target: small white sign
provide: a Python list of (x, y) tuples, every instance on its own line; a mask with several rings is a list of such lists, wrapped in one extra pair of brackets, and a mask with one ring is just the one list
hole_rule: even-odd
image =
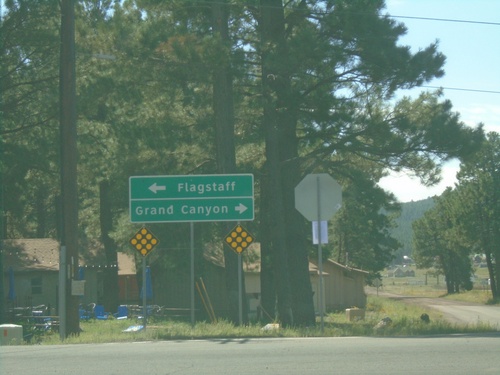
[[(328, 232), (327, 221), (321, 221), (321, 244), (327, 244), (328, 242)], [(313, 244), (317, 244), (319, 243), (318, 238), (318, 221), (312, 221), (312, 230)]]
[(85, 280), (72, 280), (71, 289), (72, 295), (75, 296), (84, 296), (85, 292)]

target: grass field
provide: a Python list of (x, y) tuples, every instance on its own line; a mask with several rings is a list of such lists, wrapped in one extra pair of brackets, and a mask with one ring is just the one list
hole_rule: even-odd
[[(92, 320), (81, 323), (82, 333), (68, 338), (63, 342), (68, 344), (83, 343), (100, 343), (163, 340), (254, 338), (279, 337), (308, 337), (325, 336), (330, 337), (353, 336), (407, 336), (488, 332), (496, 331), (496, 328), (479, 323), (473, 326), (454, 325), (444, 320), (438, 312), (384, 297), (376, 294), (375, 288), (371, 288), (371, 293), (368, 298), (364, 319), (349, 322), (345, 311), (330, 313), (324, 318), (324, 329), (320, 330), (320, 323), (312, 327), (277, 328), (265, 329), (264, 324), (256, 323), (245, 326), (236, 326), (223, 320), (217, 323), (199, 322), (193, 327), (190, 323), (165, 320), (148, 322), (147, 330), (135, 332), (124, 332), (128, 327), (142, 324), (136, 319), (117, 320)], [(447, 296), (443, 277), (438, 277), (425, 270), (418, 270), (411, 267), (407, 269), (414, 272), (414, 276), (400, 277), (384, 276), (379, 292), (411, 296), (438, 297), (485, 304), (491, 301), (491, 293), (481, 280), (487, 279), (486, 269), (477, 269), (475, 289), (468, 292)], [(58, 333), (46, 333), (37, 337), (33, 342), (44, 344), (61, 344)], [(392, 323), (380, 326), (381, 321), (389, 317)], [(429, 323), (421, 319), (422, 313), (429, 315)]]
[[(82, 332), (78, 335), (67, 338), (64, 342), (68, 344), (85, 343), (98, 343), (167, 340), (244, 338), (287, 337), (317, 337), (322, 336), (331, 337), (354, 336), (408, 336), (462, 333), (493, 332), (495, 328), (482, 324), (471, 326), (454, 325), (442, 319), (439, 313), (375, 295), (369, 295), (364, 319), (355, 321), (348, 321), (345, 311), (328, 314), (324, 320), (324, 331), (320, 330), (320, 323), (313, 327), (277, 328), (265, 329), (263, 324), (257, 323), (244, 326), (235, 326), (228, 322), (223, 321), (216, 323), (199, 322), (193, 327), (187, 322), (163, 321), (150, 322), (145, 331), (131, 332), (123, 332), (129, 327), (141, 323), (133, 319), (121, 320), (92, 320), (81, 323)], [(40, 344), (61, 344), (58, 333), (47, 333), (38, 337), (36, 342)], [(380, 327), (380, 322), (387, 317), (391, 318), (391, 323)], [(430, 319), (428, 323), (421, 319), (421, 314), (428, 314)]]
[(447, 299), (486, 304), (491, 303), (492, 297), (491, 291), (487, 285), (488, 273), (486, 268), (477, 268), (475, 274), (474, 287), (472, 291), (465, 291), (459, 294), (447, 295), (445, 281), (443, 275), (435, 275), (429, 270), (421, 270), (414, 267), (406, 267), (402, 270), (409, 271), (413, 271), (416, 276), (396, 277), (392, 276), (389, 271), (383, 272), (382, 285), (379, 290), (384, 292), (409, 296), (430, 297), (428, 298), (442, 297)]

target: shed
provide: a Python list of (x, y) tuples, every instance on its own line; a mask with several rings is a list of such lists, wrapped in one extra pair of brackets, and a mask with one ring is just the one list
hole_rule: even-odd
[[(366, 307), (366, 295), (364, 291), (365, 279), (369, 272), (350, 267), (344, 266), (332, 260), (323, 263), (323, 271), (325, 290), (325, 307), (327, 311), (355, 307)], [(167, 308), (190, 309), (190, 273), (188, 264), (166, 270), (152, 258), (151, 263), (154, 295), (151, 303), (160, 305)], [(227, 317), (229, 313), (223, 254), (220, 249), (210, 249), (205, 247), (202, 262), (196, 264), (196, 281), (199, 282), (201, 275), (217, 317)], [(259, 310), (261, 295), (260, 271), (261, 267), (259, 243), (254, 243), (243, 253), (243, 266), (246, 294), (250, 317), (257, 315)], [(319, 312), (319, 273), (317, 265), (310, 260), (309, 269), (315, 311)], [(196, 295), (196, 308), (203, 315), (204, 309), (197, 290)]]
[[(35, 239), (12, 239), (3, 241), (3, 258), (4, 295), (7, 296), (9, 286), (8, 273), (11, 266), (14, 274), (15, 291), (16, 297), (13, 301), (8, 301), (14, 307), (26, 307), (44, 305), (56, 309), (58, 302), (59, 264), (60, 246), (58, 240), (47, 238), (37, 238)], [(103, 262), (100, 256), (87, 256), (85, 260), (81, 258), (79, 262), (80, 268), (75, 278), (85, 280), (85, 293), (81, 298), (82, 305), (98, 301), (102, 295), (103, 289), (103, 271), (108, 267), (118, 267), (119, 285), (123, 287), (120, 290), (120, 297), (132, 299), (138, 300), (138, 290), (135, 275), (135, 263), (132, 256), (122, 253), (118, 253), (118, 264), (108, 265)]]
[[(346, 266), (329, 259), (323, 263), (325, 303), (325, 311), (331, 311), (355, 307), (362, 308), (366, 307), (367, 297), (364, 288), (369, 272)], [(318, 288), (315, 292), (315, 299), (319, 300)]]

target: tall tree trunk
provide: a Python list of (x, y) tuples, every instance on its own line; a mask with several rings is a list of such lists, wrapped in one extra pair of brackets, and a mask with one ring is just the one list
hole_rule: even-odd
[(112, 228), (112, 216), (108, 181), (102, 181), (100, 184), (100, 216), (101, 238), (105, 252), (107, 266), (104, 271), (104, 300), (106, 311), (117, 311), (118, 303), (118, 296), (119, 292), (118, 281), (117, 252), (117, 247), (114, 241), (109, 235)]
[(492, 285), (494, 282), (495, 286), (496, 287), (492, 288), (492, 292), (494, 289), (495, 293), (492, 293), (493, 298), (496, 299), (500, 299), (500, 263), (500, 257), (498, 257), (498, 253), (496, 257), (495, 255), (495, 276), (493, 280), (491, 280)]
[(281, 111), (287, 107), (282, 107), (282, 98), (286, 96), (289, 89), (289, 78), (285, 70), (286, 62), (285, 24), (283, 6), (281, 0), (261, 0), (260, 5), (261, 16), (259, 24), (261, 33), (262, 74), (262, 83), (264, 107), (263, 124), (266, 146), (266, 165), (265, 178), (268, 184), (266, 190), (269, 195), (268, 205), (269, 219), (273, 226), (272, 237), (269, 248), (272, 252), (272, 259), (274, 263), (278, 316), (282, 324), (286, 326), (294, 324), (292, 309), (291, 291), (287, 252), (285, 209), (284, 202), (284, 177), (286, 173), (282, 171), (282, 150), (288, 147), (282, 144), (284, 128), (291, 125), (287, 123), (287, 115), (283, 116)]
[(280, 139), (272, 106), (264, 110), (266, 149), (267, 167), (266, 174), (266, 178), (269, 182), (269, 217), (272, 224), (272, 236), (270, 248), (272, 252), (272, 258), (274, 265), (275, 282), (277, 302), (278, 317), (284, 327), (289, 326), (294, 324), (292, 309), (290, 282), (290, 276), (288, 264), (285, 221), (285, 211), (282, 194), (283, 189), (281, 172), (279, 158), (279, 149)]
[(499, 297), (496, 279), (495, 270), (491, 254), (489, 251), (486, 251), (486, 261), (489, 274), (490, 282), (490, 288), (492, 292), (492, 296), (493, 298), (497, 298)]
[(45, 206), (45, 198), (47, 195), (47, 189), (43, 186), (36, 190), (35, 205), (36, 205), (37, 221), (36, 234), (37, 238), (44, 238), (46, 235), (46, 226), (47, 216), (46, 214), (47, 210)]
[(272, 241), (274, 234), (274, 230), (270, 206), (271, 199), (270, 192), (270, 183), (267, 174), (269, 172), (266, 167), (261, 175), (260, 184), (260, 222), (261, 262), (260, 280), (261, 282), (261, 304), (260, 319), (265, 322), (272, 322), (276, 317), (276, 279), (273, 264), (275, 264), (274, 255), (272, 249)]
[[(2, 274), (0, 278), (0, 300), (2, 301), (2, 305), (0, 308), (0, 324), (6, 323), (6, 310), (7, 304), (3, 302), (6, 301), (5, 296), (4, 288), (4, 284), (3, 269), (4, 271), (3, 246), (4, 241), (6, 238), (6, 230), (4, 230), (4, 222), (5, 218), (4, 213), (3, 188), (4, 190), (3, 177), (3, 167), (0, 171), (0, 270), (2, 270)], [(3, 143), (0, 142), (0, 156), (2, 153)]]
[[(286, 232), (286, 244), (290, 277), (292, 300), (292, 307), (295, 324), (298, 325), (310, 326), (315, 324), (315, 315), (313, 299), (313, 295), (309, 272), (308, 247), (305, 234), (305, 221), (301, 214), (295, 209), (295, 201), (294, 188), (300, 181), (301, 175), (298, 160), (297, 147), (298, 149), (295, 127), (296, 122), (295, 115), (288, 119), (287, 127), (285, 129), (286, 133), (282, 137), (282, 180), (284, 204), (284, 212)], [(293, 115), (293, 108), (297, 108), (290, 98), (289, 103), (288, 113)]]
[[(236, 173), (236, 163), (234, 133), (234, 113), (232, 77), (230, 62), (230, 45), (228, 25), (229, 15), (227, 1), (212, 1), (212, 22), (214, 37), (219, 39), (223, 49), (227, 48), (228, 57), (222, 60), (227, 63), (215, 65), (214, 72), (213, 94), (216, 132), (217, 164), (217, 171), (222, 174)], [(233, 323), (239, 324), (239, 291), (238, 276), (240, 265), (238, 254), (224, 246), (224, 258), (226, 278), (226, 285), (228, 297), (230, 318)], [(242, 323), (248, 323), (246, 291), (245, 289), (244, 274), (241, 269), (242, 279), (241, 284), (243, 306)], [(227, 223), (221, 226), (223, 231), (222, 235), (226, 235), (235, 224)]]
[[(271, 222), (279, 227), (279, 231), (273, 230), (273, 243), (274, 259), (278, 271), (276, 278), (277, 283), (287, 283), (287, 287), (278, 287), (278, 301), (282, 301), (287, 305), (278, 306), (281, 312), (288, 315), (284, 318), (289, 321), (293, 315), (293, 323), (300, 325), (311, 325), (315, 323), (315, 315), (308, 263), (307, 245), (305, 241), (304, 229), (305, 221), (295, 208), (294, 188), (302, 178), (298, 156), (298, 140), (296, 132), (298, 113), (298, 104), (291, 87), (291, 73), (288, 69), (289, 54), (285, 38), (285, 21), (282, 0), (261, 0), (262, 64), (262, 77), (264, 92), (264, 126), (266, 130), (266, 153), (271, 195)], [(286, 312), (289, 307), (291, 312)]]
[[(492, 297), (495, 299), (500, 297), (499, 289), (497, 284), (498, 282), (498, 274), (496, 273), (494, 261), (495, 256), (491, 249), (492, 249), (492, 246), (490, 234), (490, 221), (484, 217), (484, 214), (480, 214), (479, 219), (481, 223), (481, 227), (483, 228), (481, 245), (485, 253), (487, 266), (490, 279), (490, 288), (492, 292)], [(500, 259), (496, 258), (496, 264), (498, 265)]]

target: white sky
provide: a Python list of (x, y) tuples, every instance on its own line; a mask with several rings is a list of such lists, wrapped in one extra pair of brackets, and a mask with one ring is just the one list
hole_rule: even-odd
[[(451, 100), (455, 110), (461, 114), (461, 120), (472, 127), (481, 121), (485, 126), (485, 130), (500, 132), (500, 80), (500, 0), (386, 0), (388, 14), (395, 16), (415, 17), (496, 23), (496, 25), (465, 22), (450, 22), (435, 20), (397, 18), (409, 28), (407, 34), (399, 43), (410, 45), (414, 51), (425, 47), (437, 39), (439, 43), (439, 50), (446, 55), (445, 76), (430, 83), (428, 86), (493, 91), (498, 93), (486, 93), (444, 89), (444, 98)], [(455, 175), (459, 168), (457, 161), (446, 164), (443, 170), (443, 183), (429, 189), (405, 175), (392, 176), (382, 180), (379, 185), (392, 192), (403, 202), (420, 200), (435, 195), (439, 195), (448, 186), (454, 186)], [(417, 95), (420, 90), (410, 92)]]

